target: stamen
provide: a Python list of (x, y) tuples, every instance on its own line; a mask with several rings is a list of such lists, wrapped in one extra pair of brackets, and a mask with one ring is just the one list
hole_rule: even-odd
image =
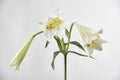
[(60, 18), (56, 17), (58, 18), (54, 18), (50, 21), (48, 23), (46, 26), (47, 31), (48, 30), (51, 30), (55, 28), (59, 28), (63, 22)]

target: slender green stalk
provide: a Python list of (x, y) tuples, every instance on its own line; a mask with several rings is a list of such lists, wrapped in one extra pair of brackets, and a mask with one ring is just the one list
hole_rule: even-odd
[(74, 25), (76, 22), (73, 22), (71, 25), (69, 34), (68, 39), (68, 43), (67, 50), (68, 52), (70, 41), (72, 29)]
[(41, 33), (43, 33), (43, 31), (41, 31), (36, 33), (32, 36), (35, 37)]
[(64, 80), (67, 80), (67, 55), (69, 47), (70, 43), (71, 34), (72, 30), (73, 27), (76, 22), (73, 22), (71, 25), (68, 37), (68, 43), (66, 51), (67, 49), (66, 53), (67, 51), (67, 53), (64, 54)]
[(65, 54), (64, 57), (64, 80), (67, 80), (67, 54)]

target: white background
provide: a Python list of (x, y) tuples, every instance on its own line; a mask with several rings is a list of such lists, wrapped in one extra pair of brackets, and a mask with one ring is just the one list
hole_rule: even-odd
[[(63, 80), (63, 57), (64, 56), (60, 55), (56, 58), (56, 66), (55, 71), (53, 71), (50, 65), (52, 58), (53, 52), (57, 49), (56, 42), (52, 42), (46, 50), (44, 47), (46, 39), (43, 35), (37, 36), (33, 42), (29, 50), (27, 55), (22, 63), (19, 71), (14, 71), (14, 68), (10, 67), (9, 66), (10, 61), (19, 50), (31, 36), (33, 34), (41, 29), (39, 23), (39, 22), (52, 15), (57, 8), (60, 8), (66, 21), (77, 21), (81, 24), (88, 26), (97, 30), (103, 28), (104, 31), (103, 38), (107, 40), (109, 42), (103, 45), (104, 50), (101, 52), (95, 51), (92, 55), (98, 60), (94, 60), (87, 58), (85, 58), (70, 54), (68, 57), (68, 80), (120, 80), (120, 1), (118, 0), (0, 0), (0, 80)], [(78, 35), (75, 29), (74, 29), (72, 37), (76, 40), (79, 40), (79, 33)], [(80, 51), (74, 47), (72, 49)]]

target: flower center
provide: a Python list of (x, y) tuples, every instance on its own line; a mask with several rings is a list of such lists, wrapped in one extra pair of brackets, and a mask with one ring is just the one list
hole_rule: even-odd
[(60, 26), (63, 22), (63, 20), (61, 20), (61, 19), (57, 17), (58, 18), (54, 18), (49, 21), (46, 26), (47, 31), (48, 30), (51, 30), (55, 28), (59, 28)]
[(92, 40), (92, 44), (97, 45), (99, 42), (98, 38), (94, 39), (96, 40)]

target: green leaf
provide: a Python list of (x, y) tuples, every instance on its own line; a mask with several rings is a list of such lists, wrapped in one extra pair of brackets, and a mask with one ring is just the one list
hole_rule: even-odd
[(58, 36), (54, 36), (54, 38), (56, 41), (58, 45), (60, 51), (62, 51), (62, 44), (60, 38)]
[(65, 33), (67, 37), (68, 38), (69, 38), (69, 34), (70, 34), (68, 30), (66, 29), (65, 28)]
[(51, 65), (54, 71), (55, 66), (54, 68), (54, 63), (55, 59), (58, 55), (60, 52), (61, 51), (56, 51), (55, 53), (54, 51), (53, 59)]
[(75, 41), (71, 41), (70, 44), (72, 44), (78, 47), (84, 51), (86, 50), (84, 48), (79, 42)]
[(60, 39), (58, 36), (54, 36), (55, 39), (58, 45), (59, 50), (63, 53), (67, 52), (66, 51), (66, 46), (64, 40), (64, 38)]
[(65, 42), (63, 37), (61, 41), (62, 43), (62, 47), (65, 52), (66, 48)]
[(84, 55), (74, 51), (67, 51), (78, 55), (80, 56), (87, 57), (88, 57), (88, 55)]
[(45, 45), (45, 47), (46, 49), (49, 44), (49, 41), (47, 41)]
[(83, 57), (89, 57), (93, 59), (96, 59), (94, 57), (86, 55), (84, 55), (74, 51), (67, 51), (75, 54), (76, 54)]
[(96, 60), (94, 57), (90, 56), (89, 57)]

